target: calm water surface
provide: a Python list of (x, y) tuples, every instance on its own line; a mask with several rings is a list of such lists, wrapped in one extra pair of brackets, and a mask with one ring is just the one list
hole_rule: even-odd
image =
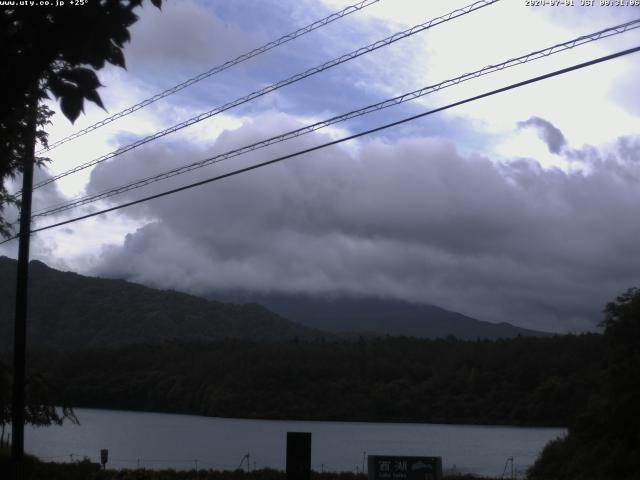
[(442, 456), (444, 469), (490, 476), (501, 476), (508, 457), (513, 457), (517, 472), (523, 472), (534, 461), (546, 442), (566, 433), (563, 429), (421, 424), (247, 420), (166, 414), (87, 409), (76, 409), (81, 426), (66, 424), (60, 427), (28, 428), (25, 434), (26, 450), (37, 456), (58, 461), (76, 460), (86, 456), (98, 462), (100, 448), (109, 448), (109, 468), (164, 468), (187, 469), (200, 468), (233, 469), (239, 466), (243, 457), (249, 452), (251, 468), (285, 468), (286, 431), (312, 432), (312, 467), (319, 471), (354, 471), (362, 469), (363, 454), (388, 454)]

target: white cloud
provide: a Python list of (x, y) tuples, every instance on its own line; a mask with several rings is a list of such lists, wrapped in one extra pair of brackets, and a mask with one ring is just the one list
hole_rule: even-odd
[[(223, 287), (369, 293), (434, 303), (489, 320), (504, 320), (532, 327), (563, 330), (590, 327), (605, 301), (637, 281), (639, 228), (634, 215), (638, 200), (638, 142), (632, 140), (640, 128), (634, 61), (626, 58), (455, 109), (430, 118), (433, 123), (455, 120), (465, 129), (445, 131), (438, 140), (412, 130), (412, 138), (368, 139), (134, 208), (35, 236), (33, 254), (56, 266), (125, 276), (139, 281), (198, 292)], [(528, 9), (519, 2), (506, 0), (379, 51), (294, 88), (285, 88), (235, 112), (228, 112), (59, 182), (58, 191), (40, 191), (36, 207), (68, 195), (99, 191), (285, 131), (315, 121), (408, 91), (608, 26), (621, 19), (607, 10), (575, 10), (576, 16)], [(385, 0), (256, 60), (251, 67), (233, 69), (210, 85), (186, 90), (51, 152), (51, 172), (55, 174), (220, 104), (219, 97), (247, 88), (246, 93), (290, 72), (303, 71), (323, 56), (340, 54), (468, 3)], [(126, 53), (130, 71), (107, 67), (100, 73), (104, 103), (112, 114), (262, 42), (263, 31), (253, 32), (251, 18), (223, 18), (216, 13), (225, 3), (169, 2), (162, 13), (145, 7)], [(630, 46), (633, 33), (476, 80), (423, 98), (418, 106), (436, 106)], [(157, 185), (121, 198), (132, 198), (215, 174), (350, 133), (354, 124), (346, 123), (307, 137)], [(534, 116), (543, 119), (561, 131), (567, 143), (553, 154), (535, 130), (516, 127)], [(49, 132), (52, 142), (103, 117), (105, 113), (90, 104), (73, 127), (59, 113)], [(354, 3), (349, 0), (324, 0), (322, 4), (304, 3), (291, 6), (291, 15), (303, 23), (311, 11), (319, 16)], [(258, 18), (267, 31), (286, 33), (279, 17)], [(396, 117), (390, 111), (379, 114), (374, 124)]]
[(198, 74), (203, 69), (222, 63), (238, 55), (254, 48), (250, 33), (242, 30), (237, 26), (220, 20), (212, 9), (206, 8), (207, 4), (200, 4), (192, 0), (182, 0), (178, 2), (166, 2), (161, 11), (148, 5), (140, 14), (140, 19), (133, 27), (131, 33), (131, 44), (126, 47), (127, 62), (137, 68), (142, 67), (151, 68), (191, 70)]
[[(357, 156), (334, 148), (150, 203), (129, 214), (156, 220), (128, 236), (124, 245), (108, 248), (96, 272), (199, 293), (228, 288), (286, 291), (366, 293), (437, 304), (486, 319), (555, 330), (576, 330), (592, 327), (605, 300), (639, 280), (637, 263), (640, 227), (632, 218), (639, 198), (636, 179), (639, 164), (616, 157), (618, 168), (614, 170), (605, 156), (591, 165), (591, 173), (542, 169), (530, 160), (499, 165), (483, 156), (462, 157), (447, 140), (415, 139), (391, 143), (366, 142)], [(288, 120), (283, 115), (261, 118), (221, 137), (225, 143), (247, 143)], [(319, 142), (318, 134), (292, 142), (297, 146), (278, 146), (267, 156), (252, 156), (252, 162)], [(97, 170), (92, 180), (98, 184), (123, 173), (116, 161)], [(168, 165), (176, 160), (161, 149), (148, 153)], [(627, 158), (640, 155), (634, 144), (628, 144)]]

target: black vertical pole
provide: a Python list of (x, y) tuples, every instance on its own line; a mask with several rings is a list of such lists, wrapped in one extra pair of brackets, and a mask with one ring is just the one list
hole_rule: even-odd
[(12, 447), (11, 454), (13, 478), (19, 480), (23, 479), (24, 435), (25, 383), (26, 361), (26, 324), (29, 257), (33, 176), (35, 157), (36, 125), (37, 115), (37, 97), (35, 89), (31, 93), (28, 123), (29, 133), (26, 140), (23, 173), (22, 200), (20, 214), (20, 227), (17, 274), (14, 338), (13, 392), (12, 399)]
[(286, 480), (310, 480), (311, 476), (311, 433), (307, 432), (287, 432), (286, 457)]

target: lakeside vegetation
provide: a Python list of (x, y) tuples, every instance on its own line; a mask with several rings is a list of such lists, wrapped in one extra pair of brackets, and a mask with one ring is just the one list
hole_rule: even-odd
[[(286, 473), (280, 470), (270, 469), (261, 469), (248, 472), (239, 469), (222, 471), (201, 469), (176, 471), (172, 469), (156, 470), (140, 469), (102, 470), (99, 464), (84, 461), (72, 463), (62, 463), (42, 462), (28, 455), (25, 464), (25, 480), (196, 480), (286, 480)], [(361, 473), (345, 472), (322, 472), (311, 471), (311, 480), (367, 480), (367, 475)], [(0, 478), (8, 478), (8, 452), (0, 449)], [(473, 480), (481, 477), (469, 475), (445, 474), (442, 480)], [(483, 480), (498, 480), (486, 477), (482, 477)]]
[(566, 426), (572, 413), (582, 409), (601, 373), (604, 343), (600, 335), (582, 335), (488, 341), (426, 340), (397, 337), (362, 339), (358, 342), (305, 342), (253, 343), (230, 340), (208, 344), (187, 344), (177, 343), (67, 352), (60, 351), (33, 353), (30, 362), (31, 367), (45, 374), (55, 388), (51, 397), (54, 403), (79, 407), (133, 410), (245, 418), (489, 424), (546, 426)]
[(637, 480), (640, 476), (640, 289), (630, 289), (605, 307), (604, 329), (605, 348), (603, 361), (605, 366), (601, 375), (594, 384), (586, 407), (573, 417), (567, 436), (549, 443), (529, 472), (529, 480), (575, 480), (579, 479), (600, 480)]
[[(530, 480), (637, 480), (640, 472), (640, 289), (631, 289), (605, 307), (604, 335), (559, 336), (548, 338), (521, 338), (495, 341), (423, 340), (399, 337), (363, 338), (356, 342), (305, 342), (255, 343), (230, 340), (208, 344), (173, 343), (75, 351), (35, 352), (32, 356), (31, 367), (42, 373), (54, 387), (49, 393), (51, 402), (69, 405), (254, 418), (286, 418), (542, 425), (569, 424), (568, 436), (550, 442), (527, 474)], [(7, 392), (6, 381), (0, 392)]]

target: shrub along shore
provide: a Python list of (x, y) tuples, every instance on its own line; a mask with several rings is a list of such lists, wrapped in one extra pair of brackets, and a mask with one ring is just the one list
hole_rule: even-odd
[[(227, 471), (207, 470), (172, 470), (124, 469), (120, 470), (110, 469), (102, 470), (99, 464), (86, 461), (71, 463), (63, 463), (43, 462), (32, 456), (27, 456), (25, 462), (25, 480), (286, 480), (286, 472), (272, 469), (262, 469), (249, 472), (242, 470)], [(343, 472), (311, 472), (311, 480), (367, 480), (367, 475), (361, 473)], [(9, 478), (9, 450), (0, 450), (0, 479)], [(485, 480), (499, 480), (487, 477), (479, 477), (471, 475), (450, 475), (444, 474), (444, 480), (471, 480), (481, 478)]]

